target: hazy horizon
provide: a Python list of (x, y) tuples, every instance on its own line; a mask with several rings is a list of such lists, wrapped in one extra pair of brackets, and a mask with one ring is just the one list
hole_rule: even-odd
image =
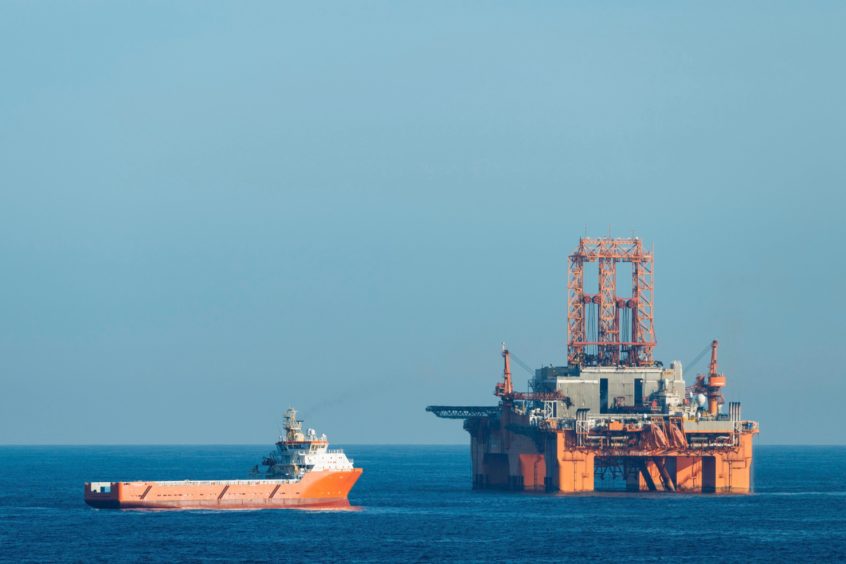
[[(218, 447), (265, 447), (272, 448), (272, 443), (61, 443), (57, 444), (43, 443), (3, 443), (0, 447), (66, 447), (70, 448), (101, 447)], [(363, 446), (370, 447), (405, 447), (409, 446), (420, 447), (447, 447), (468, 448), (469, 456), (469, 435), (466, 442), (442, 443), (366, 443), (352, 442), (336, 444), (330, 437), (331, 447), (347, 448)], [(756, 440), (754, 447), (824, 448), (831, 447), (846, 448), (846, 444), (840, 443), (815, 443), (787, 444), (762, 442)]]
[[(492, 405), (501, 369), (500, 342), (532, 367), (564, 363), (567, 258), (582, 235), (638, 236), (655, 249), (655, 359), (688, 363), (717, 337), (727, 401), (742, 401), (744, 417), (761, 422), (760, 444), (841, 443), (844, 316), (836, 310), (843, 288), (846, 195), (846, 75), (841, 72), (846, 4), (825, 2), (672, 3), (348, 3), (94, 2), (0, 3), (0, 260), (0, 443), (37, 444), (271, 444), (287, 406), (336, 444), (467, 444), (460, 421), (441, 421), (423, 410), (428, 404)], [(515, 384), (524, 390), (529, 374), (515, 366)], [(684, 371), (689, 384), (708, 359)]]

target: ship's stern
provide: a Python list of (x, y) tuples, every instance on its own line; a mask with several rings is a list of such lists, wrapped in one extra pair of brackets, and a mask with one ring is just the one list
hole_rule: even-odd
[(90, 506), (97, 508), (120, 508), (120, 484), (115, 482), (91, 482), (84, 484), (84, 502)]

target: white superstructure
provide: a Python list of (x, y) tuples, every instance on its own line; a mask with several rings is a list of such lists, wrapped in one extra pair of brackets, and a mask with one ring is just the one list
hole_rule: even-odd
[(276, 451), (270, 454), (264, 459), (263, 464), (268, 467), (266, 473), (267, 477), (277, 478), (298, 479), (308, 472), (317, 471), (348, 471), (353, 469), (353, 461), (347, 458), (342, 449), (328, 449), (329, 444), (325, 433), (318, 437), (315, 429), (308, 429), (307, 433), (302, 433), (302, 421), (296, 418), (296, 411), (292, 408), (286, 411), (283, 425), (285, 433), (276, 444)]

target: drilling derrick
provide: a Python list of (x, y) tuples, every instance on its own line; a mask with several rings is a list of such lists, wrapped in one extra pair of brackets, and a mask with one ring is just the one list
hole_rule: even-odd
[[(699, 374), (692, 385), (686, 388), (680, 361), (672, 361), (667, 369), (652, 357), (655, 346), (653, 283), (653, 255), (638, 238), (582, 238), (569, 258), (567, 278), (567, 365), (545, 367), (535, 370), (527, 392), (515, 391), (511, 370), (511, 352), (502, 344), (503, 379), (495, 385), (494, 394), (499, 400), (498, 406), (430, 406), (426, 409), (440, 417), (464, 420), (464, 427), (470, 434), (474, 488), (501, 488), (566, 492), (594, 491), (608, 475), (627, 491), (708, 492), (748, 493), (751, 489), (752, 439), (758, 432), (758, 422), (741, 419), (740, 402), (729, 402), (727, 413), (723, 412), (726, 377), (717, 371), (717, 340), (712, 341), (708, 374)], [(631, 269), (631, 289), (618, 288), (618, 269)], [(596, 262), (597, 287), (586, 292), (585, 273)]]
[[(613, 366), (648, 366), (653, 364), (653, 350), (656, 345), (653, 324), (653, 253), (644, 251), (642, 243), (638, 238), (580, 238), (578, 249), (569, 257), (568, 280), (568, 364), (575, 365)], [(617, 296), (617, 263), (631, 263), (632, 278), (631, 295), (627, 298)], [(598, 293), (586, 294), (584, 284), (585, 264), (598, 262)]]

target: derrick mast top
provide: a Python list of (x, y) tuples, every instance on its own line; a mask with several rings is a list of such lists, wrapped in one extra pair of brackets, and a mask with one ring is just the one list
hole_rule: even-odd
[[(645, 251), (639, 238), (592, 238), (584, 237), (579, 239), (579, 246), (569, 258), (568, 279), (568, 365), (629, 366), (649, 366), (653, 364), (653, 350), (656, 343), (653, 322), (653, 252)], [(617, 296), (617, 263), (631, 263), (632, 282), (630, 298)], [(584, 264), (598, 262), (598, 294), (585, 293), (584, 285)]]

